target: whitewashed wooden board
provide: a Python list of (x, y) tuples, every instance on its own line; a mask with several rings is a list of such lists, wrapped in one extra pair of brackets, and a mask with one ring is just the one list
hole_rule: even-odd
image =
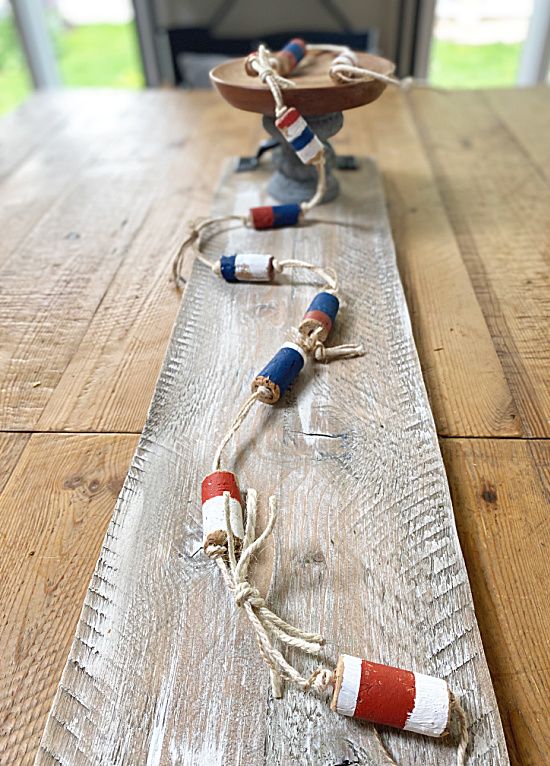
[[(263, 521), (267, 494), (277, 493), (281, 511), (274, 538), (259, 558), (253, 573), (278, 612), (306, 628), (320, 630), (328, 637), (327, 661), (335, 661), (339, 650), (447, 678), (468, 711), (472, 741), (468, 763), (486, 766), (508, 763), (501, 725), (476, 622), (468, 580), (456, 533), (446, 478), (414, 344), (386, 213), (382, 186), (374, 163), (364, 159), (360, 171), (341, 174), (342, 192), (338, 200), (314, 215), (360, 226), (313, 226), (269, 232), (232, 231), (209, 244), (209, 252), (261, 251), (330, 265), (338, 270), (346, 300), (330, 342), (363, 341), (367, 356), (318, 366), (304, 375), (278, 407), (259, 407), (234, 444), (235, 468), (242, 487), (254, 486), (260, 493)], [(283, 341), (286, 329), (300, 318), (316, 288), (308, 277), (282, 285), (228, 285), (195, 263), (141, 440), (119, 499), (86, 599), (77, 632), (40, 746), (37, 763), (213, 766), (337, 766), (349, 761), (363, 765), (384, 763), (370, 726), (337, 716), (323, 701), (289, 689), (281, 702), (271, 699), (268, 678), (245, 619), (228, 599), (216, 567), (196, 550), (200, 535), (200, 480), (210, 468), (214, 448), (248, 392), (251, 379)], [(400, 763), (448, 766), (455, 763), (454, 743), (384, 729), (384, 739)], [(216, 213), (241, 212), (260, 202), (267, 171), (237, 175), (228, 169), (216, 200)], [(304, 674), (316, 663), (295, 657)]]

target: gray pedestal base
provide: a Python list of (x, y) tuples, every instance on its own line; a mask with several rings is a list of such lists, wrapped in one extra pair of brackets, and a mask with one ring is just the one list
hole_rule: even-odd
[[(279, 146), (273, 151), (273, 160), (276, 170), (268, 185), (268, 190), (271, 196), (279, 202), (288, 203), (299, 203), (310, 199), (315, 192), (317, 181), (317, 168), (303, 164), (275, 126), (274, 118), (263, 116), (263, 125), (265, 130), (279, 142)], [(327, 189), (323, 198), (322, 202), (328, 202), (336, 198), (339, 192), (339, 184), (332, 172), (334, 164), (334, 151), (327, 139), (337, 133), (343, 125), (343, 115), (339, 112), (305, 118), (309, 125), (323, 143), (326, 151)]]

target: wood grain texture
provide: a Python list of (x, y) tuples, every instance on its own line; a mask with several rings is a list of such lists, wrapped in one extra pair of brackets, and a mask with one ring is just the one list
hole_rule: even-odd
[[(545, 437), (550, 436), (550, 393), (548, 333), (550, 314), (550, 291), (548, 261), (549, 245), (547, 219), (550, 206), (550, 184), (492, 109), (482, 94), (471, 92), (456, 94), (451, 99), (440, 93), (424, 92), (410, 95), (416, 122), (429, 155), (446, 209), (499, 356), (521, 420), (523, 435)], [(546, 90), (540, 106), (549, 109), (550, 92)]]
[(490, 107), (503, 123), (503, 127), (509, 131), (520, 148), (524, 150), (532, 164), (536, 166), (541, 174), (550, 180), (550, 143), (547, 139), (550, 129), (550, 112), (548, 106), (548, 97), (547, 86), (530, 89), (512, 90), (488, 92), (483, 95)]
[(343, 152), (361, 149), (370, 151), (380, 163), (388, 199), (389, 213), (396, 245), (398, 264), (406, 295), (416, 343), (438, 433), (442, 435), (511, 436), (521, 434), (517, 412), (488, 328), (442, 201), (432, 169), (406, 101), (399, 92), (390, 91), (370, 109), (368, 119), (359, 111), (346, 115), (347, 138), (336, 138), (337, 147)]
[[(213, 565), (195, 552), (200, 535), (199, 481), (210, 466), (214, 446), (245, 396), (253, 374), (282, 341), (290, 322), (296, 323), (316, 288), (305, 279), (297, 284), (228, 286), (196, 263), (157, 387), (152, 407), (106, 537), (37, 758), (37, 763), (111, 763), (317, 766), (351, 760), (372, 764), (381, 759), (369, 727), (334, 715), (322, 701), (288, 690), (283, 702), (270, 699), (266, 674), (246, 625), (228, 599)], [(365, 162), (362, 172), (344, 177), (343, 193), (331, 214), (348, 225), (265, 233), (236, 231), (227, 234), (226, 248), (279, 253), (320, 261), (319, 236), (323, 237), (323, 257), (338, 269), (347, 300), (333, 342), (362, 339), (369, 352), (365, 358), (318, 367), (304, 376), (280, 407), (259, 409), (237, 441), (234, 466), (244, 486), (256, 486), (265, 505), (268, 493), (277, 492), (281, 509), (274, 549), (257, 562), (264, 582), (271, 574), (269, 600), (285, 617), (324, 632), (329, 639), (328, 660), (335, 661), (337, 648), (448, 678), (469, 711), (473, 741), (470, 764), (508, 764), (500, 722), (475, 620), (469, 587), (454, 525), (446, 480), (397, 271), (381, 185), (373, 164)], [(383, 735), (399, 760), (444, 766), (455, 762), (452, 744), (387, 731)], [(256, 189), (245, 176), (229, 174), (222, 185), (216, 210), (241, 211), (257, 200)], [(352, 221), (370, 224), (368, 232), (349, 226)], [(265, 175), (257, 174), (253, 180), (263, 189)]]
[[(215, 140), (216, 130), (229, 109), (213, 99), (212, 94), (198, 94), (188, 102), (178, 94), (151, 92), (138, 99), (136, 93), (75, 94), (52, 97), (58, 113), (65, 117), (62, 130), (28, 156), (0, 188), (0, 223), (4, 235), (0, 247), (0, 385), (2, 393), (0, 427), (8, 430), (141, 431), (179, 301), (164, 278), (189, 219), (206, 212), (221, 160), (246, 134), (246, 126), (236, 122), (223, 139)], [(38, 120), (42, 100), (36, 100), (32, 123)], [(259, 127), (247, 116), (255, 134)]]
[(2, 492), (10, 477), (12, 472), (17, 464), (17, 462), (30, 437), (30, 434), (8, 434), (0, 433), (0, 463), (1, 467), (0, 478), (0, 493)]
[(135, 436), (29, 435), (0, 435), (2, 467), (11, 462), (12, 467), (0, 497), (0, 527), (2, 531), (0, 567), (0, 602), (2, 606), (2, 622), (0, 626), (1, 665), (0, 680), (0, 762), (5, 766), (23, 766), (33, 762), (51, 700), (58, 683), (81, 607), (82, 599), (121, 485), (136, 443)]
[(503, 719), (512, 765), (517, 766), (537, 766), (547, 762), (550, 749), (550, 735), (547, 724), (550, 717), (550, 645), (547, 639), (550, 629), (550, 611), (548, 604), (550, 529), (548, 518), (550, 466), (550, 445), (547, 441), (489, 440), (442, 440), (442, 449), (449, 478), (459, 533), (475, 598), (476, 610)]

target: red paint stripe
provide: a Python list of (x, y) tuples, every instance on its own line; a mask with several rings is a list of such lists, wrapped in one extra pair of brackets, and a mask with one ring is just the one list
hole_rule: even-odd
[(321, 323), (325, 330), (330, 333), (332, 326), (332, 322), (331, 317), (324, 312), (317, 310), (313, 310), (305, 313), (304, 319), (310, 319), (315, 320)]
[(354, 716), (371, 722), (400, 728), (404, 727), (414, 707), (416, 693), (414, 673), (404, 670), (362, 660), (360, 686)]
[(274, 212), (272, 206), (264, 206), (260, 207), (256, 207), (251, 209), (252, 222), (255, 229), (259, 230), (262, 229), (269, 229), (273, 227), (274, 219)]
[(288, 68), (290, 72), (295, 68), (298, 62), (292, 51), (282, 49), (275, 55), (279, 58), (286, 58), (288, 62)]
[(287, 128), (296, 122), (301, 116), (297, 109), (292, 107), (288, 109), (286, 113), (280, 118), (275, 123), (278, 129)]
[(241, 495), (237, 483), (235, 475), (231, 472), (225, 471), (217, 471), (203, 478), (202, 485), (202, 502), (204, 504), (208, 500), (214, 497), (222, 496), (225, 491), (229, 492), (232, 498), (236, 499), (242, 505)]

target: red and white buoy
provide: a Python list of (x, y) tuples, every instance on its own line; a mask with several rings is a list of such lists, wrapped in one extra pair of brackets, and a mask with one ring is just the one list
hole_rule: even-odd
[(228, 492), (230, 496), (230, 519), (231, 527), (237, 546), (244, 537), (243, 513), (241, 496), (235, 475), (231, 472), (218, 470), (205, 477), (202, 482), (203, 545), (205, 552), (211, 546), (225, 546), (227, 542), (227, 528), (226, 524), (224, 492)]
[(378, 664), (348, 655), (340, 655), (335, 674), (335, 685), (331, 709), (345, 715), (434, 737), (439, 737), (447, 733), (450, 714), (450, 696), (448, 686), (444, 680), (397, 668)]

